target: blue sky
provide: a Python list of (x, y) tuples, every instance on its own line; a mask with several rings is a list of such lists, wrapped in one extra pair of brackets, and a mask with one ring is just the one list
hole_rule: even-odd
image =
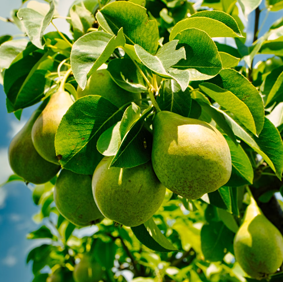
[[(31, 266), (25, 264), (26, 257), (28, 253), (36, 244), (40, 244), (42, 242), (33, 242), (26, 239), (26, 234), (31, 231), (37, 228), (37, 224), (32, 221), (32, 215), (38, 212), (38, 208), (33, 203), (31, 195), (31, 188), (26, 187), (24, 183), (17, 183), (13, 182), (0, 189), (0, 277), (1, 282), (17, 282), (15, 281), (28, 282), (32, 280)], [(12, 172), (8, 164), (7, 149), (12, 138), (23, 125), (30, 115), (33, 109), (24, 109), (21, 121), (18, 121), (13, 114), (7, 114), (5, 104), (5, 96), (2, 85), (0, 85), (0, 119), (1, 123), (0, 130), (0, 183), (4, 182)], [(21, 5), (21, 0), (14, 0), (4, 1), (2, 0), (0, 13), (0, 17), (9, 17), (10, 10), (17, 8)], [(11, 23), (0, 22), (0, 36), (6, 34), (18, 34), (20, 33)], [(283, 11), (275, 13), (270, 13), (266, 23), (266, 27), (261, 31), (262, 35), (274, 21), (283, 16)], [(66, 0), (59, 0), (59, 6), (58, 11), (62, 16), (66, 15), (69, 6), (72, 1)], [(58, 27), (66, 33), (68, 33), (68, 26), (63, 19), (54, 21)], [(250, 43), (253, 35), (248, 32), (248, 37)], [(253, 14), (249, 18), (249, 22), (253, 23)], [(253, 28), (252, 24), (247, 31), (252, 31)], [(48, 31), (52, 30), (51, 26)]]

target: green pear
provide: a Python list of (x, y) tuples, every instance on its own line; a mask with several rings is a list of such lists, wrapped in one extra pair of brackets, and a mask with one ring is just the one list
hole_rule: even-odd
[(234, 239), (234, 248), (235, 258), (246, 273), (252, 277), (259, 280), (264, 278), (268, 278), (271, 274), (275, 273), (278, 268), (282, 265), (283, 259), (283, 237), (277, 228), (266, 218), (258, 207), (254, 199), (251, 197), (251, 201), (246, 211), (243, 222)]
[(90, 255), (85, 254), (80, 261), (75, 267), (73, 273), (73, 275), (75, 282), (97, 282), (101, 280), (103, 272), (102, 267), (98, 262), (94, 261)]
[(34, 146), (32, 141), (31, 134), (32, 128), (35, 121), (42, 111), (44, 104), (42, 104), (32, 115), (25, 125), (17, 134), (13, 139), (10, 144), (9, 149), (9, 159), (10, 165), (13, 171), (18, 175), (22, 177), (25, 181), (34, 183), (35, 184), (41, 184), (46, 182), (52, 179), (56, 175), (60, 168), (60, 166), (54, 164), (47, 161), (39, 155)]
[(48, 161), (57, 164), (59, 163), (56, 155), (54, 142), (56, 133), (62, 118), (69, 108), (73, 103), (73, 101), (69, 94), (70, 93), (60, 90), (52, 95), (47, 105), (35, 122), (32, 131), (32, 140), (36, 149), (41, 156)]
[(112, 79), (109, 73), (106, 69), (98, 70), (90, 77), (84, 90), (82, 90), (79, 86), (77, 90), (78, 98), (88, 95), (99, 95), (109, 100), (113, 104), (119, 108), (125, 104), (132, 101), (139, 105), (140, 103), (141, 95), (137, 93), (132, 93), (125, 90), (119, 87)]
[(174, 113), (166, 111), (157, 112), (153, 125), (153, 137), (152, 162), (153, 168), (158, 178), (163, 185), (175, 193), (187, 199), (197, 199), (206, 193), (215, 191), (226, 183), (230, 177), (232, 168), (230, 151), (227, 142), (220, 132), (214, 127), (207, 123), (199, 120), (184, 117)]
[(60, 174), (56, 182), (54, 190), (54, 200), (57, 208), (62, 215), (68, 220), (74, 224), (78, 226), (86, 226), (98, 223), (103, 219), (103, 216), (98, 209), (96, 205), (92, 195), (92, 191), (91, 176), (85, 175), (77, 174), (71, 171), (63, 169)]
[(99, 209), (104, 216), (114, 221), (124, 225), (133, 227), (141, 224), (148, 220), (158, 209), (162, 203), (165, 195), (165, 188), (158, 180), (152, 168), (151, 162), (132, 168), (123, 168), (113, 167), (109, 168), (112, 158), (110, 157), (104, 157), (96, 168), (93, 176), (92, 185), (94, 198)]

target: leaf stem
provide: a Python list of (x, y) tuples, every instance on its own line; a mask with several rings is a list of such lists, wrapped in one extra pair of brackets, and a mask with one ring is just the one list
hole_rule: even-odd
[(59, 91), (64, 91), (65, 84), (67, 79), (72, 71), (71, 67), (65, 74), (62, 80), (61, 81), (60, 88), (59, 86)]
[(71, 48), (73, 46), (72, 43), (70, 43), (68, 39), (61, 33), (53, 22), (52, 20), (51, 22), (52, 24), (57, 31), (67, 44), (69, 44)]

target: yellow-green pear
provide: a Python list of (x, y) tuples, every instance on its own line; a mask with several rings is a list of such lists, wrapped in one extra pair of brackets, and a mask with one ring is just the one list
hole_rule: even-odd
[(243, 223), (236, 234), (234, 241), (234, 246), (235, 258), (246, 273), (252, 277), (259, 280), (267, 278), (277, 270), (283, 264), (283, 239), (282, 235), (279, 231), (264, 215), (258, 207), (254, 199), (251, 197), (251, 201), (246, 211), (243, 221)]
[(56, 133), (62, 118), (66, 112), (73, 103), (73, 101), (70, 96), (69, 93), (60, 89), (59, 91), (52, 95), (47, 105), (35, 122), (32, 131), (32, 137), (33, 143), (36, 149), (41, 156), (48, 161), (57, 164), (59, 163), (56, 155), (54, 142)]
[(120, 107), (125, 104), (132, 101), (136, 103), (136, 104), (140, 104), (141, 95), (137, 93), (132, 93), (125, 90), (119, 87), (112, 79), (109, 73), (106, 69), (101, 69), (92, 74), (92, 76), (88, 79), (87, 84), (84, 90), (78, 87), (77, 92), (78, 98), (88, 95), (99, 95), (108, 100), (113, 104), (118, 107)]
[(57, 208), (62, 215), (68, 220), (74, 224), (78, 226), (88, 226), (100, 222), (103, 218), (103, 216), (98, 209), (92, 195), (92, 191), (91, 176), (85, 175), (77, 174), (69, 170), (63, 169), (60, 174), (56, 182), (54, 190), (54, 200)]
[(166, 111), (157, 112), (153, 125), (153, 137), (152, 162), (153, 168), (158, 178), (163, 185), (175, 193), (187, 199), (197, 199), (206, 193), (215, 191), (226, 183), (230, 177), (232, 168), (230, 151), (227, 142), (220, 132), (214, 127), (207, 123), (199, 120), (184, 117), (174, 113)]
[(23, 178), (26, 182), (30, 182), (36, 184), (41, 184), (46, 182), (52, 179), (56, 175), (60, 168), (60, 166), (54, 164), (47, 161), (39, 155), (34, 146), (32, 140), (31, 135), (32, 127), (35, 121), (42, 111), (43, 107), (43, 103), (32, 115), (25, 125), (17, 134), (13, 139), (10, 144), (9, 149), (9, 162), (12, 169), (15, 173)]
[(98, 262), (94, 261), (92, 257), (89, 255), (84, 254), (80, 261), (75, 267), (73, 273), (73, 275), (75, 282), (97, 282), (101, 280), (103, 272), (102, 267)]
[(108, 218), (123, 225), (132, 227), (140, 225), (149, 219), (159, 208), (164, 198), (166, 189), (158, 180), (152, 168), (151, 162), (132, 168), (125, 168), (113, 167), (109, 168), (112, 158), (113, 157), (104, 157), (96, 168), (92, 180), (93, 195), (97, 205), (103, 215)]

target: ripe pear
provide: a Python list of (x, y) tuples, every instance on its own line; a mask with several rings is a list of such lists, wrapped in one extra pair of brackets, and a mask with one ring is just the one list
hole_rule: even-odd
[(42, 111), (44, 105), (42, 104), (33, 114), (21, 130), (17, 134), (13, 139), (10, 144), (9, 149), (9, 162), (12, 169), (15, 173), (23, 178), (27, 182), (31, 182), (35, 184), (41, 184), (46, 182), (52, 179), (56, 175), (60, 168), (60, 166), (54, 164), (47, 161), (39, 155), (34, 146), (32, 140), (31, 135), (32, 127), (35, 121)]
[(60, 90), (52, 95), (47, 105), (35, 122), (32, 131), (32, 140), (35, 147), (39, 154), (45, 159), (50, 162), (57, 164), (59, 163), (56, 155), (54, 142), (56, 133), (62, 118), (69, 108), (73, 103), (73, 101), (67, 91)]
[(132, 101), (139, 105), (140, 103), (141, 95), (137, 93), (132, 93), (125, 90), (119, 87), (112, 79), (109, 73), (106, 69), (98, 70), (90, 77), (84, 90), (78, 87), (77, 92), (78, 98), (88, 95), (99, 95), (108, 100), (113, 104), (119, 108), (125, 104)]
[(214, 127), (207, 123), (199, 120), (184, 117), (174, 113), (166, 111), (157, 112), (153, 125), (153, 137), (152, 162), (153, 168), (158, 178), (163, 185), (175, 193), (187, 199), (197, 199), (206, 193), (215, 191), (226, 183), (230, 177), (232, 168), (230, 151), (227, 142), (220, 132)]
[(103, 216), (98, 209), (95, 203), (92, 195), (92, 191), (91, 176), (85, 175), (77, 174), (71, 171), (63, 169), (60, 174), (56, 182), (54, 190), (54, 200), (57, 208), (62, 215), (68, 220), (74, 224), (78, 226), (86, 226), (98, 223), (103, 219)]
[(279, 231), (264, 215), (258, 207), (254, 199), (251, 197), (251, 201), (246, 211), (243, 222), (234, 239), (234, 246), (235, 258), (246, 273), (252, 277), (259, 280), (264, 278), (268, 278), (270, 274), (275, 273), (278, 268), (282, 265), (283, 259), (283, 237)]
[(124, 225), (133, 227), (141, 224), (148, 220), (159, 208), (164, 198), (166, 189), (158, 180), (152, 168), (151, 162), (132, 168), (125, 168), (113, 167), (109, 168), (112, 158), (110, 157), (104, 157), (96, 168), (93, 176), (92, 185), (94, 198), (99, 209), (104, 216), (114, 221)]
[(94, 261), (90, 255), (85, 254), (80, 261), (75, 267), (73, 273), (73, 275), (75, 282), (97, 282), (101, 280), (103, 272), (102, 267), (98, 262)]

